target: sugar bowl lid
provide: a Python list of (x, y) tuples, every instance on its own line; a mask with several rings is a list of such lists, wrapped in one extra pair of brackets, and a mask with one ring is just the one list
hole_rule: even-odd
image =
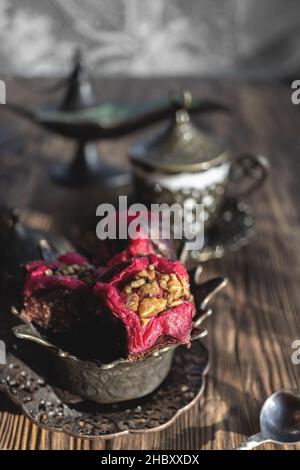
[(205, 132), (193, 125), (189, 111), (192, 104), (192, 97), (190, 91), (184, 91), (183, 94), (182, 106), (178, 109), (174, 110), (174, 114), (171, 122), (161, 130), (138, 142), (133, 145), (129, 152), (129, 157), (132, 162), (154, 169), (175, 173), (189, 171), (205, 170), (213, 166), (218, 165), (227, 160), (228, 155), (222, 145)]

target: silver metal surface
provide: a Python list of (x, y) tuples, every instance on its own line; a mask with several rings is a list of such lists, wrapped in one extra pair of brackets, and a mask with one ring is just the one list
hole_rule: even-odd
[(281, 390), (271, 395), (265, 402), (261, 410), (260, 417), (260, 432), (250, 437), (243, 443), (237, 447), (237, 450), (250, 450), (264, 443), (271, 442), (281, 444), (294, 444), (300, 442), (300, 390)]

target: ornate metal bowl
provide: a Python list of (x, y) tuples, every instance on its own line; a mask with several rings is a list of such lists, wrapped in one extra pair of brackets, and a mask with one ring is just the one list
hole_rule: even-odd
[[(174, 352), (178, 345), (171, 342), (158, 344), (144, 356), (133, 361), (126, 359), (120, 359), (107, 364), (103, 364), (96, 361), (87, 361), (68, 353), (50, 342), (30, 323), (26, 323), (13, 328), (14, 334), (19, 338), (36, 343), (50, 352), (51, 363), (60, 384), (72, 393), (101, 404), (111, 404), (136, 399), (147, 395), (154, 391), (166, 378), (171, 368)], [(216, 292), (226, 285), (226, 280), (222, 278), (216, 278), (201, 284), (199, 282), (200, 267), (192, 272), (191, 288), (198, 308), (198, 312), (192, 329), (191, 341), (197, 340), (207, 334), (206, 330), (201, 326), (202, 321), (210, 314), (210, 310), (206, 308), (208, 302)]]
[[(209, 352), (200, 341), (194, 341), (190, 349), (183, 347), (176, 349), (170, 373), (166, 379), (155, 391), (146, 397), (118, 404), (102, 405), (81, 399), (56, 386), (50, 378), (43, 375), (41, 370), (32, 367), (32, 353), (30, 349), (36, 345), (22, 341), (14, 344), (7, 356), (7, 364), (0, 367), (0, 390), (10, 398), (34, 424), (55, 432), (60, 431), (72, 436), (91, 439), (109, 439), (130, 434), (143, 434), (149, 432), (159, 431), (168, 427), (184, 412), (191, 408), (204, 392), (209, 364)], [(42, 356), (35, 354), (36, 358), (42, 363)], [(25, 350), (29, 349), (26, 356)]]

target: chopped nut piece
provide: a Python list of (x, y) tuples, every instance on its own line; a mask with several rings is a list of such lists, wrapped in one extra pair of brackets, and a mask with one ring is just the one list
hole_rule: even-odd
[(146, 278), (148, 277), (148, 273), (147, 270), (143, 270), (139, 272), (136, 276), (137, 280), (139, 278)]
[(152, 281), (152, 282), (145, 283), (140, 289), (139, 293), (143, 296), (155, 296), (159, 294), (160, 290), (158, 283), (156, 281)]
[(48, 276), (52, 276), (53, 275), (53, 271), (51, 269), (47, 269), (45, 272), (45, 275)]
[(179, 299), (174, 301), (168, 306), (173, 307), (175, 307), (182, 304), (184, 301), (185, 300)]
[(156, 275), (155, 270), (148, 270), (148, 277), (150, 280), (154, 280), (156, 279)]
[(142, 278), (140, 279), (138, 279), (131, 282), (130, 285), (133, 288), (137, 288), (143, 285), (144, 283), (145, 285), (146, 280)]
[(140, 321), (142, 326), (145, 327), (151, 320), (151, 318), (141, 318)]
[(135, 293), (133, 293), (129, 295), (126, 302), (126, 306), (135, 312), (138, 310), (139, 304), (139, 296)]
[(80, 265), (76, 264), (70, 265), (64, 264), (52, 271), (52, 274), (73, 277), (71, 278), (76, 279), (89, 283), (89, 284), (93, 282), (93, 277), (92, 279), (91, 273), (93, 269), (91, 265), (85, 264), (87, 265)]
[(130, 294), (132, 291), (132, 289), (130, 285), (126, 285), (123, 290), (124, 293), (126, 294)]
[(170, 279), (168, 283), (168, 289), (170, 293), (173, 298), (173, 300), (176, 300), (181, 297), (183, 288), (182, 289), (182, 285), (177, 276), (173, 273), (170, 274)]
[(144, 298), (140, 303), (138, 310), (139, 315), (141, 318), (145, 318), (150, 316), (155, 315), (161, 312), (165, 309), (166, 305), (167, 304), (166, 299), (160, 298)]
[(151, 270), (147, 269), (149, 270), (143, 270), (139, 272), (136, 276), (137, 279), (142, 278), (148, 279), (150, 280), (154, 280), (155, 278), (155, 271)]
[(183, 295), (187, 297), (188, 298), (190, 294), (189, 285), (189, 284), (186, 278), (182, 276), (180, 276), (179, 279), (181, 283), (183, 290)]
[(175, 298), (173, 293), (168, 293), (166, 297), (168, 306), (169, 306), (174, 302)]
[(168, 285), (168, 282), (170, 278), (171, 277), (167, 274), (162, 274), (160, 277), (159, 283), (160, 283), (161, 288), (166, 289)]

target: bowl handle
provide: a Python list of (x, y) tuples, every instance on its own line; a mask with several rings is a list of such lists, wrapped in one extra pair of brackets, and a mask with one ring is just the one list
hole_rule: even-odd
[(201, 325), (211, 314), (212, 310), (207, 308), (208, 304), (216, 294), (228, 284), (227, 278), (218, 277), (220, 278), (214, 278), (203, 283), (197, 285), (193, 288), (195, 300), (196, 308), (200, 308), (196, 315), (193, 322), (194, 326), (197, 327)]
[(67, 355), (67, 353), (64, 354), (60, 349), (50, 343), (43, 337), (39, 333), (33, 326), (33, 325), (28, 322), (19, 325), (12, 328), (14, 334), (17, 338), (25, 340), (36, 343), (42, 346), (51, 351), (55, 351), (61, 356)]

